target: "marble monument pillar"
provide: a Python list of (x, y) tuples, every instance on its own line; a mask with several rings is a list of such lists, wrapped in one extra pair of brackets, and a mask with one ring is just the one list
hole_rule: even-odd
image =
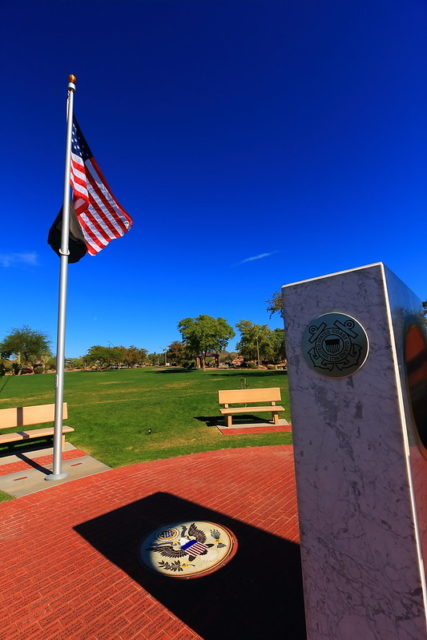
[(421, 302), (382, 262), (356, 269), (284, 286), (282, 290), (287, 340), (287, 351), (301, 543), (301, 550), (308, 640), (427, 640), (427, 603), (426, 580), (427, 543), (427, 343)]

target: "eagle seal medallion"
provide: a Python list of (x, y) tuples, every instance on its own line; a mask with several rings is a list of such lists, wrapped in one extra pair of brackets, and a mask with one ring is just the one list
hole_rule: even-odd
[(167, 576), (181, 578), (191, 578), (200, 577), (212, 573), (226, 564), (234, 555), (237, 549), (237, 540), (233, 533), (224, 526), (209, 522), (201, 521), (188, 521), (168, 524), (157, 529), (145, 538), (140, 547), (140, 558), (142, 563), (150, 569)]
[(304, 330), (302, 347), (305, 360), (310, 368), (328, 377), (345, 377), (353, 374), (365, 363), (369, 350), (369, 342), (366, 332), (362, 326), (355, 318), (343, 313), (334, 312), (322, 315), (312, 320)]

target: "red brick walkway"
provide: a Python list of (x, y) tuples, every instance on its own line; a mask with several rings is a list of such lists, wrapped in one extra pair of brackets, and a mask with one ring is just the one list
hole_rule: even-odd
[[(275, 634), (280, 626), (280, 638), (292, 640), (305, 640), (303, 616), (292, 446), (274, 446), (216, 451), (129, 466), (71, 482), (0, 505), (0, 576), (1, 640), (166, 640), (262, 638)], [(147, 573), (138, 561), (138, 547), (145, 535), (159, 526), (181, 519), (207, 520), (225, 525), (237, 535), (239, 545), (237, 554), (229, 564), (210, 576), (192, 580), (178, 580)]]

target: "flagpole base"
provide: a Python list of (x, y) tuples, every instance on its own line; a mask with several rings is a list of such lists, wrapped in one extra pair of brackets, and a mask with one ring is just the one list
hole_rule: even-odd
[(67, 476), (68, 478), (68, 473), (62, 472), (63, 473), (53, 474), (46, 475), (44, 479), (47, 481), (57, 481), (65, 479)]

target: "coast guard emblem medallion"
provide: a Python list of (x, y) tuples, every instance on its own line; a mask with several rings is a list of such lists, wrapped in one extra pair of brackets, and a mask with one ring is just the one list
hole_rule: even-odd
[(368, 354), (368, 338), (364, 329), (358, 321), (350, 316), (342, 313), (335, 312), (322, 315), (312, 320), (305, 329), (303, 336), (303, 351), (304, 357), (309, 367), (321, 374), (330, 377), (344, 377), (354, 374), (364, 363)]

